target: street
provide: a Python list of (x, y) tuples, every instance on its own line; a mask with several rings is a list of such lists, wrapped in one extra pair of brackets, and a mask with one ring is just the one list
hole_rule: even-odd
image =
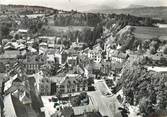
[(116, 97), (117, 96), (105, 96), (104, 97), (103, 92), (107, 92), (105, 91), (109, 92), (109, 89), (106, 84), (103, 80), (97, 80), (96, 79), (95, 84), (96, 91), (92, 92), (88, 92), (88, 94), (93, 102), (93, 103), (97, 110), (99, 110), (99, 112), (100, 112), (102, 116), (115, 117), (121, 117), (120, 110), (119, 112), (118, 107), (120, 107), (121, 106)]
[(38, 117), (44, 117), (44, 113), (41, 112), (40, 109), (42, 106), (42, 101), (38, 98), (40, 97), (37, 97), (35, 90), (34, 84), (35, 80), (33, 77), (29, 77), (29, 79), (30, 91), (32, 102), (32, 106), (35, 111), (38, 115)]

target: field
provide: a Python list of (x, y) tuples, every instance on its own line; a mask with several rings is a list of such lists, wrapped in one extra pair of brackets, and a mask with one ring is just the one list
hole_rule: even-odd
[(44, 26), (44, 28), (48, 29), (49, 27), (49, 29), (54, 31), (57, 32), (65, 32), (69, 30), (72, 31), (81, 31), (85, 28), (90, 28), (92, 31), (94, 28), (95, 27), (83, 26), (63, 26), (65, 27), (61, 26)]
[(135, 27), (134, 32), (133, 30), (133, 34), (134, 34), (136, 38), (141, 39), (146, 39), (159, 38), (161, 40), (167, 40), (167, 28), (160, 28), (146, 27)]

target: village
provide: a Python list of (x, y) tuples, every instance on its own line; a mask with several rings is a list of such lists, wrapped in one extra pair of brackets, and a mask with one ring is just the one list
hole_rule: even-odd
[[(33, 15), (29, 15), (22, 17), (22, 14), (19, 19), (13, 17), (18, 25), (16, 29), (13, 24), (9, 33), (11, 39), (3, 38), (0, 47), (0, 104), (1, 108), (0, 109), (1, 117), (86, 117), (143, 117), (140, 114), (139, 107), (134, 105), (129, 105), (126, 100), (122, 86), (120, 83), (124, 74), (124, 70), (127, 63), (131, 64), (135, 61), (138, 66), (143, 65), (147, 71), (158, 72), (166, 72), (167, 59), (166, 61), (167, 53), (167, 49), (165, 43), (167, 36), (167, 28), (155, 27), (147, 27), (128, 25), (117, 32), (116, 37), (114, 31), (103, 26), (103, 32), (90, 48), (86, 42), (81, 41), (80, 37), (76, 35), (76, 41), (70, 41), (72, 37), (57, 33), (54, 35), (50, 35), (46, 32), (41, 35), (36, 35), (31, 33), (32, 29), (25, 26), (20, 28), (22, 20), (26, 20), (25, 18), (34, 20), (41, 19), (42, 22), (49, 22), (45, 25), (45, 30), (52, 30), (46, 27), (49, 25), (53, 25), (53, 21), (52, 10), (45, 10), (43, 15), (43, 10), (39, 11), (38, 10)], [(136, 42), (137, 46), (132, 46), (124, 43), (121, 39), (126, 37), (125, 32), (132, 33), (138, 39), (140, 44)], [(149, 40), (152, 45), (152, 48), (146, 47), (144, 49), (142, 40)], [(73, 26), (66, 26), (67, 29), (57, 27), (61, 32), (69, 30), (78, 30), (73, 28)], [(4, 20), (9, 11), (0, 16), (0, 21)], [(68, 12), (61, 11), (57, 14), (63, 14), (68, 15)], [(112, 28), (113, 27), (117, 24), (112, 24)], [(124, 47), (125, 44), (128, 47)], [(154, 31), (157, 32), (153, 34)]]

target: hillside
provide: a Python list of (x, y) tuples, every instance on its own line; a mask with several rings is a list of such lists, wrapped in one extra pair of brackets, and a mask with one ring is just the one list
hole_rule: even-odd
[(3, 14), (14, 14), (16, 13), (21, 15), (36, 14), (48, 13), (52, 13), (56, 10), (55, 9), (42, 6), (37, 6), (23, 5), (0, 5), (0, 15)]
[(101, 10), (100, 9), (98, 10), (92, 10), (92, 12), (95, 12), (108, 13), (124, 14), (130, 14), (136, 16), (145, 17), (149, 17), (147, 16), (154, 18), (159, 18), (167, 20), (167, 7), (142, 7), (138, 8), (133, 8), (117, 9), (108, 9), (108, 8), (104, 10), (105, 9)]

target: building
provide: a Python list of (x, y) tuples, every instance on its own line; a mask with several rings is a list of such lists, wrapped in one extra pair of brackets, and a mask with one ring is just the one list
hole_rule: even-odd
[(102, 51), (96, 50), (89, 50), (88, 53), (88, 58), (91, 59), (96, 63), (100, 63), (102, 59)]
[(19, 35), (24, 36), (28, 34), (28, 29), (19, 29), (17, 32)]
[(17, 56), (21, 54), (20, 51), (16, 50), (6, 50), (4, 53), (0, 54), (0, 62), (6, 63), (9, 62), (13, 62), (17, 60)]
[(43, 64), (45, 63), (45, 59), (47, 59), (41, 55), (36, 54), (38, 53), (33, 53), (29, 52), (29, 54), (28, 52), (26, 58), (23, 62), (24, 68), (27, 74), (33, 74), (38, 72)]
[(31, 46), (32, 48), (34, 41), (35, 40), (30, 40), (26, 42), (27, 46)]
[(39, 49), (43, 50), (47, 50), (48, 48), (48, 44), (44, 42), (41, 42), (39, 45)]
[(41, 36), (39, 37), (38, 38), (38, 39), (40, 43), (43, 42), (48, 44), (48, 47), (53, 48), (55, 43), (56, 37), (54, 36)]
[(55, 59), (54, 55), (55, 53), (55, 49), (48, 49), (45, 53), (46, 58), (46, 62), (49, 63), (55, 63)]
[(45, 53), (46, 58), (46, 62), (50, 63), (54, 63), (63, 64), (66, 62), (67, 56), (66, 52), (62, 50), (61, 52), (59, 49), (48, 49)]
[(51, 83), (50, 78), (46, 77), (41, 70), (40, 72), (39, 72), (35, 74), (34, 75), (35, 81), (35, 85), (37, 93), (38, 94), (44, 96), (52, 94), (51, 93)]
[(52, 85), (54, 87), (50, 87), (52, 88), (52, 94), (57, 94), (55, 93), (60, 92), (62, 94), (74, 93), (79, 92), (86, 91), (88, 90), (88, 86), (87, 79), (78, 74), (62, 74), (62, 76), (57, 76), (51, 77)]
[(76, 66), (77, 64), (77, 56), (68, 56), (67, 58), (67, 62), (69, 66)]
[(56, 37), (52, 36), (54, 37), (48, 37), (47, 44), (48, 44), (48, 48), (54, 48), (55, 47), (55, 43)]
[(115, 51), (117, 50), (110, 49), (106, 49), (106, 59), (109, 60), (110, 60), (110, 59), (112, 56), (114, 52)]
[(55, 61), (56, 62), (58, 62), (60, 64), (64, 64), (66, 61), (67, 57), (67, 53), (64, 51), (56, 50), (54, 55)]
[(113, 51), (111, 55), (110, 59), (112, 63), (117, 62), (121, 63), (125, 61), (128, 57), (128, 55), (119, 51)]
[(87, 49), (85, 50), (89, 59), (93, 60), (95, 63), (100, 63), (102, 59), (102, 49), (99, 43), (95, 45), (94, 44), (92, 51), (91, 49)]

